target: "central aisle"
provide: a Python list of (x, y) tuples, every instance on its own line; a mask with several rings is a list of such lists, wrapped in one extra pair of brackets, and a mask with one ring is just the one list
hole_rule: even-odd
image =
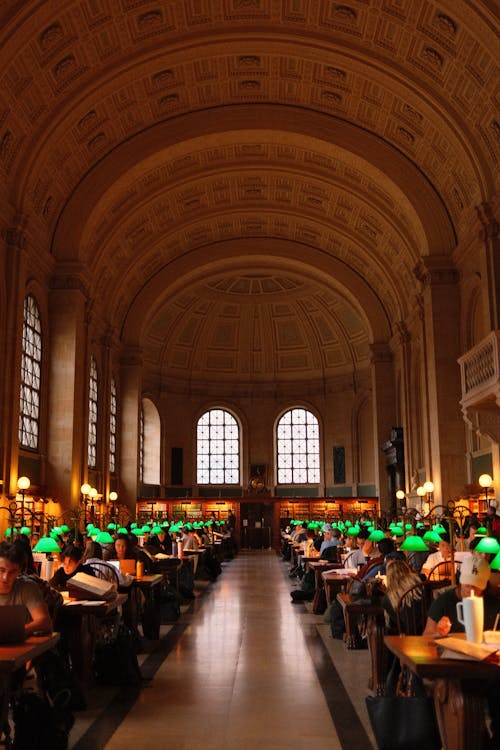
[(336, 750), (341, 748), (305, 639), (300, 620), (290, 602), (290, 584), (283, 575), (282, 564), (273, 551), (241, 552), (225, 569), (208, 594), (174, 649), (156, 673), (152, 685), (141, 692), (139, 699), (106, 746), (106, 750), (151, 749), (172, 748), (188, 750), (199, 747), (205, 750), (322, 750)]

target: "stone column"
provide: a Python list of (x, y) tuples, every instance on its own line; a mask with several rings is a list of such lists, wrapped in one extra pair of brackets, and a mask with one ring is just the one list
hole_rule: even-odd
[(78, 507), (80, 500), (80, 487), (86, 477), (87, 457), (87, 430), (88, 426), (87, 381), (88, 370), (87, 353), (86, 300), (85, 285), (78, 276), (69, 275), (53, 277), (49, 294), (50, 340), (49, 394), (47, 482), (55, 499), (59, 500), (65, 506)]
[(139, 485), (139, 437), (142, 384), (142, 352), (139, 348), (135, 349), (129, 347), (123, 354), (120, 361), (120, 373), (121, 383), (120, 394), (121, 406), (120, 413), (121, 417), (118, 438), (120, 445), (119, 459), (120, 473), (120, 503), (126, 505), (135, 516), (135, 511)]
[(425, 364), (426, 372), (424, 402), (427, 406), (427, 423), (422, 432), (427, 433), (429, 450), (426, 459), (426, 479), (434, 483), (434, 503), (440, 504), (461, 496), (467, 480), (465, 460), (466, 448), (465, 431), (460, 406), (461, 391), (460, 372), (457, 360), (460, 355), (460, 334), (458, 322), (460, 317), (459, 275), (450, 258), (443, 256), (426, 256), (416, 268), (415, 274), (422, 285), (422, 296), (426, 352)]
[(374, 464), (375, 470), (375, 480), (381, 505), (381, 509), (389, 511), (391, 504), (385, 454), (383, 452), (382, 447), (390, 438), (392, 429), (395, 425), (395, 399), (396, 401), (393, 356), (387, 343), (373, 343), (371, 347), (371, 369), (372, 379), (374, 446), (375, 456)]

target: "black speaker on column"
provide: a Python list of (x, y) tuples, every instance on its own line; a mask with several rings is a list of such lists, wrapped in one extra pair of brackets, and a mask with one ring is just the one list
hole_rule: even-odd
[(171, 485), (183, 485), (183, 449), (178, 447), (172, 447), (171, 452)]

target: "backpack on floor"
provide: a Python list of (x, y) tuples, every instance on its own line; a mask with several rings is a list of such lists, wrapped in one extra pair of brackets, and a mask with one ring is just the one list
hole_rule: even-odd
[(74, 722), (74, 717), (67, 708), (51, 705), (47, 699), (32, 691), (23, 691), (14, 703), (12, 713), (14, 725), (14, 739), (11, 750), (54, 750), (67, 750), (69, 733)]
[(96, 681), (102, 684), (114, 686), (129, 685), (137, 685), (141, 683), (142, 677), (137, 657), (135, 638), (130, 628), (121, 623), (115, 640), (96, 646), (94, 661), (94, 670)]

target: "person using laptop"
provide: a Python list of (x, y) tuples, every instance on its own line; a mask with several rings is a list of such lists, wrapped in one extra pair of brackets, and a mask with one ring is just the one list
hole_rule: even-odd
[(26, 616), (25, 632), (26, 636), (39, 632), (52, 632), (52, 623), (50, 615), (39, 588), (36, 583), (23, 575), (26, 564), (26, 557), (22, 548), (7, 542), (0, 542), (0, 606), (21, 604), (25, 606), (27, 611)]

